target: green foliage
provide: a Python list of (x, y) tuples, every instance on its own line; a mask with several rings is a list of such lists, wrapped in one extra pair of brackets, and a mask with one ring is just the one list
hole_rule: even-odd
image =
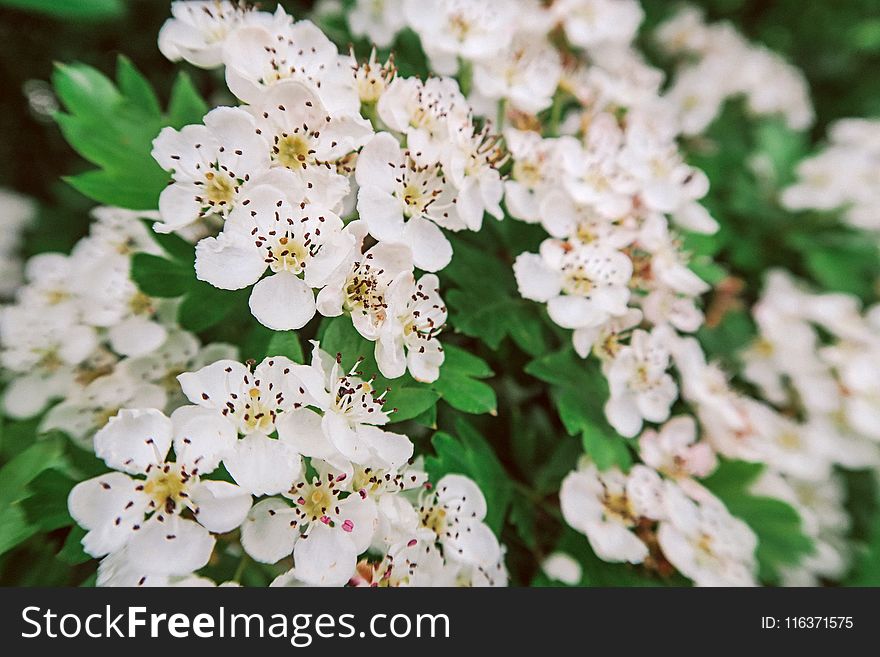
[(550, 395), (568, 435), (580, 436), (584, 450), (596, 463), (597, 467), (604, 470), (615, 465), (626, 471), (633, 461), (626, 440), (618, 435), (610, 426), (605, 418), (603, 407), (608, 397), (607, 386), (603, 377), (593, 362), (580, 359), (571, 347), (531, 361), (525, 368), (527, 373), (551, 385)]
[(0, 0), (0, 6), (42, 13), (57, 19), (69, 19), (85, 21), (98, 20), (105, 20), (119, 17), (125, 10), (122, 0)]
[(463, 474), (473, 479), (484, 493), (488, 508), (486, 523), (498, 535), (513, 494), (513, 490), (510, 479), (491, 446), (481, 434), (467, 421), (459, 417), (454, 424), (456, 435), (444, 432), (437, 432), (432, 439), (432, 445), (437, 455), (426, 458), (426, 468), (434, 482), (438, 481), (443, 475), (453, 473)]
[(724, 502), (730, 512), (747, 523), (759, 538), (756, 552), (761, 580), (772, 584), (778, 581), (780, 567), (796, 564), (803, 557), (811, 553), (813, 549), (813, 543), (803, 532), (801, 519), (797, 511), (788, 504), (777, 499), (750, 494), (749, 488), (764, 467), (760, 464), (737, 461), (724, 461), (712, 476), (703, 481), (704, 485)]
[(181, 74), (173, 87), (168, 114), (163, 116), (158, 98), (150, 84), (127, 58), (118, 57), (116, 84), (95, 68), (82, 64), (57, 64), (52, 80), (54, 88), (66, 111), (57, 113), (55, 118), (66, 140), (80, 155), (99, 168), (65, 178), (75, 189), (96, 202), (137, 210), (151, 210), (157, 207), (159, 195), (169, 180), (169, 175), (151, 158), (152, 142), (165, 125), (179, 126), (200, 121), (207, 107), (185, 74)]
[(266, 357), (277, 356), (284, 356), (295, 362), (304, 363), (304, 356), (299, 337), (295, 331), (281, 331), (279, 332), (274, 332), (267, 346), (265, 355)]

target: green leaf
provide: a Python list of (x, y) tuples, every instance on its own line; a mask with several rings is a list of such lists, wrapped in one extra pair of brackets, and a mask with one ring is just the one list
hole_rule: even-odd
[(140, 179), (134, 179), (130, 176), (112, 174), (108, 171), (94, 170), (71, 176), (65, 176), (61, 178), (83, 195), (99, 203), (135, 210), (147, 210), (156, 208), (161, 190), (165, 185), (164, 174), (161, 188), (151, 184), (142, 185)]
[(26, 10), (42, 13), (58, 19), (93, 20), (106, 20), (116, 18), (125, 13), (125, 7), (122, 0), (0, 0), (0, 6)]
[(29, 524), (22, 509), (19, 505), (13, 505), (0, 509), (0, 554), (4, 553), (25, 541), (37, 532), (37, 527)]
[(154, 209), (169, 177), (151, 157), (152, 142), (165, 123), (156, 96), (146, 79), (127, 60), (120, 58), (118, 65), (119, 87), (97, 69), (81, 64), (57, 65), (53, 75), (54, 88), (68, 113), (56, 113), (56, 119), (66, 139), (77, 152), (100, 169), (65, 178), (77, 191), (98, 202), (138, 210)]
[(160, 246), (166, 253), (174, 259), (186, 264), (192, 268), (194, 265), (195, 254), (193, 245), (174, 233), (165, 234), (161, 233), (151, 233), (151, 236)]
[(79, 526), (75, 525), (68, 535), (62, 548), (57, 556), (61, 561), (70, 565), (76, 565), (84, 563), (92, 559), (92, 557), (85, 553), (82, 544), (82, 540), (87, 532)]
[(231, 313), (236, 306), (240, 305), (241, 300), (246, 298), (248, 290), (232, 291), (221, 290), (201, 281), (195, 281), (179, 306), (177, 318), (182, 328), (197, 333), (216, 325)]
[(294, 331), (278, 331), (273, 333), (266, 350), (265, 357), (278, 356), (284, 356), (295, 362), (300, 363), (304, 363), (304, 357), (298, 334)]
[(70, 64), (56, 63), (52, 78), (53, 85), (60, 100), (71, 113), (77, 115), (102, 115), (122, 100), (122, 96), (110, 79), (93, 67), (78, 63)]
[(161, 108), (158, 97), (147, 79), (137, 70), (132, 62), (127, 57), (120, 55), (117, 60), (117, 78), (120, 92), (129, 100), (148, 114), (157, 115), (161, 113)]
[(510, 478), (489, 444), (477, 430), (462, 418), (457, 418), (455, 425), (457, 437), (444, 432), (437, 432), (431, 440), (437, 456), (428, 457), (425, 463), (432, 480), (436, 484), (443, 475), (452, 473), (463, 474), (473, 479), (480, 488), (486, 498), (488, 510), (486, 520), (487, 525), (498, 535), (513, 495)]
[(58, 465), (63, 451), (63, 443), (59, 440), (51, 439), (39, 441), (13, 458), (0, 469), (0, 509), (4, 509), (14, 502), (27, 496), (26, 486), (43, 471)]
[(440, 376), (431, 386), (451, 407), (466, 413), (477, 414), (486, 413), (497, 414), (497, 400), (493, 387), (476, 379), (493, 376), (493, 372), (485, 361), (453, 345), (447, 345), (444, 350), (445, 354), (444, 362), (440, 369)]
[(21, 504), (30, 525), (38, 528), (42, 531), (50, 531), (63, 527), (72, 525), (73, 521), (68, 511), (67, 500), (69, 494), (76, 482), (68, 476), (57, 470), (52, 469), (43, 472), (33, 480), (29, 486), (31, 493)]
[[(402, 386), (395, 387), (392, 382), (391, 388), (386, 397), (385, 409), (396, 409), (390, 416), (390, 421), (395, 423), (417, 418), (435, 408), (436, 403), (440, 396), (438, 393), (426, 387)], [(433, 421), (436, 422), (436, 414)]]
[(189, 75), (184, 72), (180, 72), (175, 81), (171, 94), (168, 111), (168, 124), (177, 129), (181, 128), (186, 125), (201, 123), (203, 118), (208, 111), (208, 106), (195, 87)]
[(442, 376), (432, 384), (434, 388), (446, 402), (454, 408), (463, 412), (473, 414), (489, 413), (493, 415), (497, 414), (497, 402), (495, 391), (488, 384), (468, 377), (455, 375), (441, 375)]
[(196, 279), (192, 266), (185, 265), (175, 260), (170, 260), (163, 257), (145, 253), (135, 253), (132, 259), (131, 270), (132, 279), (143, 293), (149, 296), (160, 298), (170, 298), (182, 296), (190, 289)]

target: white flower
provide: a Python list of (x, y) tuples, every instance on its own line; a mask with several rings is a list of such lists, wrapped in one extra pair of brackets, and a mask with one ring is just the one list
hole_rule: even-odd
[(433, 382), (439, 377), (439, 369), (444, 360), (444, 353), (437, 337), (447, 321), (447, 310), (439, 294), (439, 281), (434, 274), (423, 275), (417, 282), (410, 272), (402, 273), (389, 287), (387, 294), (387, 318), (379, 332), (376, 348), (376, 360), (382, 374), (388, 378), (398, 378), (407, 369), (416, 381)]
[(374, 134), (369, 122), (360, 117), (330, 117), (319, 96), (310, 86), (295, 80), (284, 80), (268, 89), (249, 108), (256, 120), (257, 131), (266, 142), (266, 149), (271, 152), (272, 163), (291, 169), (302, 182), (303, 198), (306, 202), (338, 212), (342, 209), (342, 201), (350, 190), (347, 177), (337, 172), (337, 163), (352, 152), (360, 148)]
[(458, 191), (455, 203), (458, 214), (469, 230), (480, 231), (484, 214), (488, 213), (500, 221), (504, 215), (500, 203), (504, 194), (504, 186), (498, 168), (504, 163), (506, 156), (498, 144), (499, 138), (490, 134), (487, 126), (477, 132), (469, 122), (452, 135), (451, 144), (446, 154), (444, 167)]
[(412, 251), (415, 266), (430, 272), (438, 271), (448, 264), (452, 256), (452, 247), (437, 225), (455, 229), (465, 228), (457, 214), (454, 204), (455, 192), (439, 166), (416, 165), (409, 152), (401, 149), (394, 137), (387, 133), (378, 133), (364, 148), (359, 156), (356, 171), (356, 179), (360, 187), (357, 206), (361, 219), (365, 221), (372, 236), (378, 240), (408, 245)]
[(603, 112), (592, 119), (583, 145), (571, 138), (563, 138), (559, 144), (566, 175), (562, 181), (567, 191), (576, 202), (591, 207), (605, 218), (613, 220), (632, 211), (634, 193), (640, 188), (629, 172), (621, 166), (618, 159), (624, 136), (615, 117)]
[(457, 474), (447, 474), (437, 482), (434, 490), (425, 494), (420, 501), (419, 510), (422, 526), (432, 530), (443, 549), (444, 557), (449, 561), (485, 568), (495, 566), (501, 558), (501, 548), (496, 537), (483, 521), (487, 512), (486, 501), (479, 487), (467, 477)]
[(242, 546), (251, 557), (263, 563), (273, 563), (293, 554), (295, 578), (311, 585), (342, 586), (355, 574), (358, 556), (369, 547), (376, 525), (376, 505), (371, 498), (344, 492), (334, 479), (315, 479), (297, 482), (286, 495), (294, 504), (275, 498), (263, 500), (253, 507), (242, 527)]
[(0, 299), (7, 300), (21, 283), (22, 279), (22, 264), (17, 253), (21, 245), (23, 234), (33, 222), (36, 212), (36, 205), (34, 201), (11, 191), (0, 189), (0, 253)]
[(380, 48), (385, 48), (392, 44), (398, 32), (407, 24), (403, 10), (403, 0), (356, 0), (355, 7), (346, 13), (349, 26), (353, 35), (366, 38)]
[(166, 170), (172, 172), (173, 183), (163, 190), (159, 202), (159, 210), (162, 221), (153, 225), (156, 232), (167, 233), (180, 229), (200, 219), (216, 215), (224, 219), (237, 204), (245, 184), (269, 170), (269, 152), (263, 139), (257, 134), (255, 120), (242, 108), (218, 107), (204, 116), (204, 125), (189, 125), (178, 131), (170, 127), (164, 128), (153, 142), (152, 156)]
[(562, 171), (562, 163), (560, 141), (555, 139), (543, 139), (539, 133), (531, 131), (522, 131), (509, 128), (504, 131), (505, 142), (510, 153), (513, 163), (509, 179), (505, 181), (505, 203), (509, 212), (513, 217), (533, 224), (540, 220), (540, 204), (545, 194), (559, 182)]
[[(282, 356), (270, 356), (253, 369), (235, 361), (223, 360), (212, 363), (195, 372), (181, 374), (178, 379), (185, 395), (195, 406), (179, 408), (173, 417), (188, 423), (204, 423), (211, 417), (226, 423), (233, 438), (228, 449), (221, 454), (224, 465), (238, 484), (255, 495), (280, 493), (288, 490), (302, 472), (302, 461), (297, 447), (282, 437), (277, 439), (271, 437), (285, 416), (305, 406), (311, 399), (294, 373), (297, 364)], [(239, 434), (245, 436), (240, 440), (233, 440)]]
[(563, 481), (560, 492), (560, 503), (563, 516), (569, 525), (586, 536), (597, 556), (606, 561), (640, 563), (648, 556), (649, 550), (633, 531), (642, 516), (657, 518), (660, 507), (659, 497), (662, 490), (662, 482), (657, 474), (644, 466), (634, 466), (629, 476), (616, 468), (600, 472), (592, 462), (584, 462), (579, 469), (568, 474)]
[(196, 1), (176, 1), (171, 4), (172, 18), (167, 19), (159, 33), (159, 49), (165, 57), (172, 61), (184, 60), (202, 68), (215, 68), (222, 64), (223, 45), (228, 35), (241, 25), (256, 22), (270, 22), (271, 14), (243, 9), (241, 4), (227, 0), (198, 0)]
[(520, 293), (524, 298), (546, 302), (550, 318), (562, 328), (575, 329), (574, 344), (583, 347), (585, 342), (594, 340), (601, 327), (614, 318), (626, 315), (628, 311), (627, 302), (630, 296), (628, 285), (632, 274), (632, 262), (626, 255), (607, 246), (595, 243), (584, 244), (576, 240), (564, 241), (549, 239), (541, 243), (540, 254), (522, 253), (515, 261), (514, 270)]
[[(82, 543), (87, 553), (97, 557), (125, 549), (128, 560), (144, 573), (160, 575), (186, 575), (206, 565), (215, 544), (211, 534), (231, 531), (240, 525), (251, 506), (250, 495), (228, 482), (203, 480), (201, 476), (214, 470), (219, 462), (217, 448), (221, 446), (213, 434), (213, 426), (191, 425), (183, 429), (155, 409), (141, 410), (123, 410), (95, 435), (95, 453), (111, 467), (120, 471), (99, 476), (76, 485), (67, 499), (71, 516), (88, 531)], [(197, 522), (181, 516), (183, 509), (191, 509)], [(176, 461), (167, 461), (167, 454), (173, 443)]]
[(379, 428), (390, 420), (383, 409), (384, 395), (374, 396), (371, 383), (360, 378), (355, 371), (360, 362), (349, 372), (344, 371), (339, 361), (321, 350), (318, 343), (313, 343), (311, 366), (299, 365), (293, 366), (293, 372), (309, 396), (307, 406), (285, 413), (278, 423), (279, 437), (304, 455), (326, 461), (348, 477), (353, 474), (353, 464), (391, 470), (402, 466), (413, 455), (413, 445), (406, 436), (385, 431)]
[(469, 107), (455, 80), (451, 78), (429, 78), (425, 83), (416, 78), (395, 78), (377, 101), (377, 110), (380, 118), (392, 130), (406, 135), (406, 146), (415, 161), (421, 165), (433, 165), (444, 161), (449, 142), (453, 134), (470, 125)]
[(510, 41), (517, 13), (516, 4), (510, 0), (494, 0), (490, 3), (474, 2), (467, 0), (405, 0), (405, 15), (410, 26), (418, 33), (433, 70), (445, 75), (454, 75), (458, 69), (458, 57), (470, 61), (479, 61), (491, 58), (498, 54)]
[(378, 242), (362, 253), (364, 240), (367, 235), (365, 222), (356, 220), (347, 225), (344, 230), (352, 234), (356, 241), (347, 258), (328, 278), (326, 284), (317, 295), (316, 303), (318, 312), (327, 317), (334, 317), (348, 311), (356, 330), (365, 338), (372, 341), (377, 339), (381, 328), (388, 316), (387, 294), (389, 285), (402, 274), (413, 271), (412, 252), (406, 245)]
[(279, 6), (271, 25), (250, 25), (239, 28), (226, 39), (223, 56), (226, 69), (226, 81), (230, 91), (242, 101), (250, 103), (258, 102), (265, 90), (283, 80), (294, 79), (309, 85), (319, 96), (323, 104), (334, 116), (342, 114), (357, 115), (359, 108), (359, 100), (348, 58), (340, 57), (337, 48), (317, 26), (306, 20), (295, 22)]
[(575, 46), (586, 48), (597, 48), (630, 43), (634, 37), (644, 16), (641, 6), (635, 0), (559, 0), (553, 4), (552, 9), (562, 23), (567, 37)]
[(633, 331), (630, 345), (622, 348), (608, 365), (606, 374), (610, 390), (610, 397), (605, 406), (605, 415), (611, 425), (622, 435), (628, 437), (635, 436), (641, 430), (644, 420), (657, 423), (665, 421), (669, 416), (670, 408), (677, 396), (677, 386), (668, 372), (670, 354), (666, 332), (656, 328), (651, 333), (641, 330)]
[(697, 442), (696, 423), (693, 417), (683, 415), (674, 417), (665, 423), (659, 431), (651, 430), (644, 431), (639, 438), (639, 447), (640, 455), (645, 463), (661, 473), (674, 478), (685, 476), (706, 477), (714, 470), (717, 464), (717, 458), (711, 446), (705, 442)]
[[(253, 187), (242, 202), (231, 214), (222, 232), (216, 237), (204, 238), (196, 247), (196, 272), (198, 277), (221, 289), (239, 289), (255, 284), (250, 296), (250, 308), (256, 319), (272, 330), (300, 329), (313, 317), (316, 311), (313, 287), (320, 287), (347, 255), (355, 238), (342, 231), (343, 223), (338, 216), (319, 207), (297, 203), (277, 187), (263, 184)], [(296, 179), (293, 173), (278, 171), (288, 177), (287, 189), (295, 188)], [(260, 280), (267, 267), (273, 274)]]
[(562, 63), (558, 53), (546, 40), (537, 40), (531, 35), (521, 35), (514, 38), (513, 42), (501, 52), (499, 56), (476, 62), (473, 71), (474, 87), (481, 95), (493, 100), (506, 99), (514, 109), (528, 113), (535, 114), (551, 106), (562, 72)]
[(65, 395), (74, 383), (77, 367), (85, 362), (95, 351), (98, 344), (95, 328), (81, 325), (71, 309), (40, 309), (36, 311), (24, 306), (10, 306), (0, 310), (0, 336), (3, 346), (0, 361), (3, 367), (19, 375), (5, 388), (3, 400), (4, 411), (12, 417), (23, 418), (36, 416), (51, 399)]
[(657, 537), (664, 555), (682, 574), (691, 579), (699, 586), (750, 586), (755, 584), (756, 561), (754, 556), (757, 540), (749, 526), (731, 515), (720, 501), (690, 479), (687, 494), (682, 488), (671, 481), (666, 481), (665, 506), (667, 517), (660, 524)]

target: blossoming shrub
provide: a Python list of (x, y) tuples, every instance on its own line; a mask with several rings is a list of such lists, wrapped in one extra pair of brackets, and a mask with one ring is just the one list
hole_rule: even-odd
[(3, 467), (1, 549), (8, 550), (39, 532), (65, 532), (58, 558), (99, 585), (318, 585), (401, 586), (565, 584), (788, 585), (872, 581), (869, 517), (880, 450), (880, 315), (876, 306), (879, 127), (855, 118), (834, 124), (827, 147), (806, 158), (813, 110), (805, 77), (782, 57), (688, 7), (640, 33), (669, 78), (635, 46), (645, 14), (636, 0), (475, 1), (453, 0), (322, 3), (311, 20), (219, 0), (174, 3), (157, 40), (164, 57), (199, 69), (219, 87), (210, 107), (186, 73), (179, 73), (166, 106), (131, 62), (121, 57), (114, 81), (85, 64), (60, 65), (52, 82), (63, 107), (55, 118), (68, 143), (95, 167), (66, 180), (95, 203), (91, 228), (69, 253), (42, 253), (29, 259), (13, 301), (0, 314), (6, 429), (22, 447)]

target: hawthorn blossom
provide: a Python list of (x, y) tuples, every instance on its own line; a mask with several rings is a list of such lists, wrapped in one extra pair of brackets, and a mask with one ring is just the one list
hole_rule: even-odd
[(664, 555), (682, 574), (691, 579), (699, 586), (751, 586), (755, 584), (756, 563), (754, 553), (757, 546), (757, 538), (748, 525), (731, 515), (720, 501), (705, 489), (691, 480), (686, 491), (679, 485), (667, 480), (664, 496), (667, 518), (661, 522), (657, 534), (657, 538)]
[(363, 252), (363, 245), (368, 232), (364, 221), (356, 220), (346, 226), (345, 230), (354, 236), (355, 242), (345, 261), (328, 277), (325, 285), (317, 295), (316, 304), (318, 312), (327, 317), (335, 317), (345, 312), (349, 313), (355, 328), (365, 338), (372, 341), (377, 339), (381, 328), (388, 316), (388, 288), (399, 276), (413, 270), (412, 253), (406, 245), (378, 242)]
[(172, 61), (184, 60), (200, 68), (216, 68), (223, 63), (223, 46), (228, 35), (241, 25), (256, 22), (265, 22), (271, 20), (271, 14), (247, 10), (240, 3), (227, 0), (200, 0), (198, 1), (176, 1), (171, 3), (172, 18), (168, 18), (158, 34), (159, 49), (166, 58)]
[(434, 274), (426, 274), (417, 280), (408, 272), (397, 277), (387, 290), (387, 318), (379, 332), (376, 348), (376, 359), (383, 376), (390, 378), (401, 377), (407, 368), (416, 381), (433, 382), (439, 377), (439, 369), (444, 360), (444, 354), (437, 336), (443, 329), (447, 318), (447, 309), (439, 295), (439, 281)]
[[(280, 493), (287, 490), (303, 471), (300, 453), (289, 440), (271, 437), (279, 427), (282, 418), (309, 403), (311, 399), (294, 373), (297, 364), (282, 356), (271, 356), (252, 369), (238, 362), (227, 360), (216, 361), (195, 372), (186, 372), (177, 377), (182, 391), (194, 406), (185, 406), (175, 411), (181, 422), (198, 423), (212, 417), (225, 426), (224, 433), (232, 436), (227, 450), (220, 453), (223, 463), (238, 485), (255, 495)], [(234, 438), (239, 435), (244, 436), (239, 441)]]
[(162, 168), (171, 173), (173, 182), (160, 194), (159, 205), (160, 220), (153, 228), (159, 233), (169, 233), (185, 227), (198, 220), (213, 217), (225, 219), (238, 204), (246, 184), (268, 171), (270, 158), (263, 139), (257, 134), (255, 120), (245, 109), (234, 107), (217, 107), (204, 116), (203, 125), (189, 125), (178, 131), (170, 127), (163, 128), (153, 143), (152, 155)]
[(633, 332), (630, 344), (620, 349), (608, 365), (606, 374), (610, 390), (610, 396), (605, 406), (605, 415), (611, 425), (623, 436), (630, 437), (637, 435), (645, 421), (660, 423), (669, 418), (670, 408), (677, 396), (677, 386), (666, 370), (669, 366), (670, 354), (665, 331), (655, 328), (651, 333), (639, 329)]
[[(155, 409), (120, 411), (95, 437), (95, 454), (116, 471), (79, 483), (71, 491), (68, 501), (71, 516), (87, 530), (82, 546), (89, 555), (99, 557), (126, 549), (126, 559), (145, 573), (168, 576), (188, 575), (208, 563), (215, 541), (212, 533), (230, 532), (241, 524), (251, 506), (251, 496), (233, 484), (201, 478), (214, 470), (219, 462), (218, 443), (211, 425), (189, 424), (184, 429)], [(189, 509), (197, 520), (192, 520), (180, 515), (184, 509)], [(169, 462), (167, 455), (173, 444), (177, 459)]]
[(311, 365), (294, 365), (290, 368), (307, 396), (307, 403), (284, 414), (277, 424), (279, 438), (299, 451), (303, 455), (324, 460), (347, 476), (353, 476), (354, 464), (376, 468), (395, 469), (406, 463), (413, 453), (413, 445), (406, 436), (385, 431), (379, 427), (389, 422), (388, 414), (383, 410), (384, 394), (376, 396), (370, 381), (363, 381), (356, 372), (357, 365), (348, 372), (343, 369), (340, 361), (323, 352), (317, 342), (313, 342)]
[(392, 44), (398, 32), (406, 26), (406, 19), (404, 13), (404, 0), (356, 0), (354, 7), (347, 14), (348, 23), (354, 35), (366, 38), (380, 48), (385, 48)]
[[(311, 319), (316, 311), (313, 287), (322, 287), (327, 278), (339, 265), (351, 247), (354, 237), (342, 231), (343, 221), (331, 211), (307, 204), (297, 204), (293, 196), (272, 185), (262, 184), (253, 187), (239, 206), (231, 213), (223, 231), (216, 237), (204, 238), (196, 247), (196, 272), (198, 277), (221, 289), (240, 289), (254, 284), (249, 301), (251, 312), (260, 323), (274, 330), (300, 329)], [(288, 190), (296, 189), (294, 174), (287, 172)], [(268, 267), (272, 275), (261, 278)]]
[(433, 530), (446, 558), (464, 564), (486, 569), (496, 565), (501, 557), (501, 549), (496, 537), (483, 521), (487, 512), (486, 501), (478, 486), (469, 478), (456, 474), (447, 474), (437, 482), (433, 490), (425, 492), (419, 503), (419, 512), (422, 526)]
[[(342, 207), (342, 202), (349, 191), (348, 177), (337, 172), (337, 163), (352, 152), (360, 148), (373, 134), (370, 124), (359, 116), (332, 117), (327, 111), (320, 97), (311, 87), (297, 80), (284, 80), (268, 89), (249, 108), (255, 117), (257, 133), (265, 140), (273, 163), (292, 170), (301, 181), (302, 196), (299, 200), (338, 212)], [(264, 178), (264, 182), (273, 182)]]
[(697, 430), (694, 417), (683, 415), (670, 419), (658, 430), (649, 429), (643, 432), (639, 438), (640, 455), (645, 463), (664, 475), (675, 478), (686, 476), (702, 478), (707, 476), (717, 467), (717, 458), (711, 446), (705, 442), (697, 442)]
[(376, 524), (376, 505), (371, 498), (343, 492), (335, 479), (317, 478), (300, 480), (283, 495), (293, 503), (277, 498), (268, 498), (255, 505), (242, 526), (242, 546), (251, 557), (262, 563), (274, 563), (292, 554), (294, 563), (293, 576), (309, 585), (342, 586), (355, 574), (358, 556), (369, 547)]
[(355, 176), (359, 186), (357, 206), (360, 217), (366, 224), (371, 235), (380, 241), (407, 245), (411, 249), (415, 266), (430, 272), (438, 271), (448, 264), (452, 256), (452, 247), (438, 226), (458, 230), (465, 227), (454, 208), (455, 192), (439, 165), (417, 165), (408, 150), (402, 150), (394, 137), (387, 133), (379, 133), (363, 148), (358, 159)]
[(340, 56), (336, 47), (318, 27), (308, 20), (295, 21), (279, 5), (271, 24), (243, 26), (233, 32), (225, 41), (223, 53), (227, 85), (232, 93), (241, 100), (249, 103), (258, 102), (265, 91), (281, 81), (292, 79), (302, 82), (312, 88), (332, 115), (357, 115), (359, 108), (359, 99), (348, 59)]
[(444, 75), (454, 75), (458, 70), (458, 58), (474, 61), (488, 60), (498, 54), (509, 42), (516, 15), (516, 4), (510, 0), (495, 0), (490, 3), (477, 3), (466, 0), (405, 0), (404, 11), (408, 23), (422, 38), (422, 43), (433, 70)]
[(616, 468), (600, 472), (592, 462), (584, 462), (578, 469), (568, 474), (563, 481), (560, 492), (560, 504), (563, 515), (567, 523), (587, 537), (596, 555), (606, 561), (640, 563), (649, 555), (648, 546), (633, 532), (642, 517), (657, 518), (661, 508), (660, 497), (662, 489), (662, 482), (657, 474), (644, 466), (634, 466), (630, 474), (625, 474)]

